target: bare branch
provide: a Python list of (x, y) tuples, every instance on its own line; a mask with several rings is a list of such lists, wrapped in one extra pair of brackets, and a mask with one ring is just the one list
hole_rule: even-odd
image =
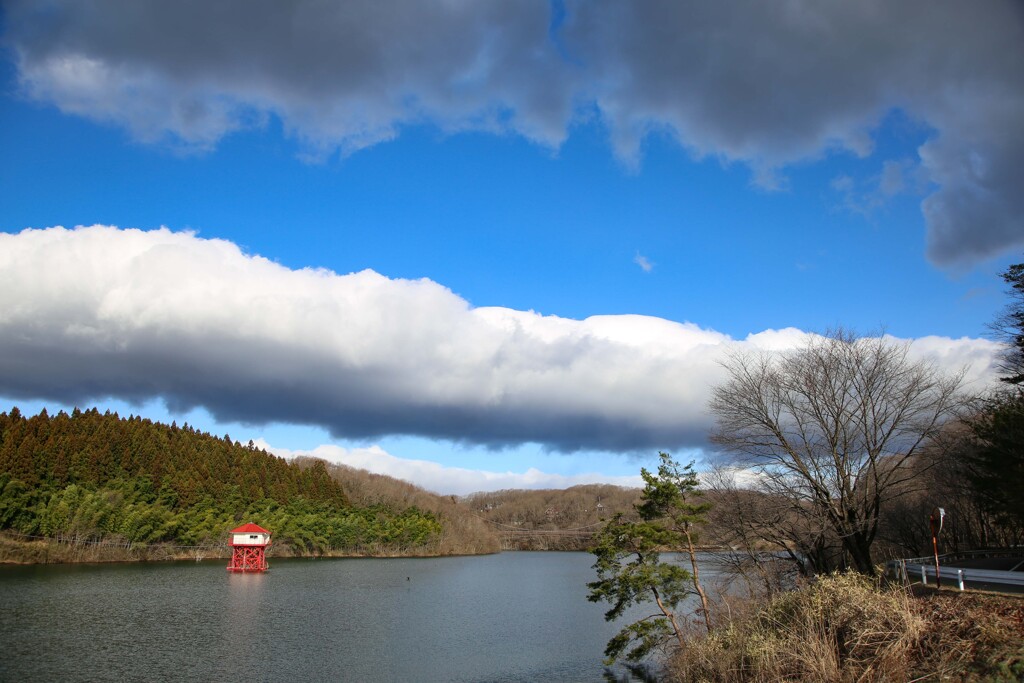
[(878, 529), (880, 509), (899, 493), (910, 474), (907, 465), (925, 441), (936, 436), (945, 422), (956, 417), (967, 401), (960, 390), (964, 374), (943, 375), (932, 362), (910, 360), (908, 346), (885, 337), (861, 337), (840, 328), (824, 336), (811, 337), (803, 347), (787, 355), (731, 355), (724, 364), (730, 379), (713, 391), (710, 408), (718, 423), (711, 439), (737, 462), (758, 472), (762, 488), (793, 502), (791, 508), (807, 520), (825, 521), (858, 571), (874, 573), (870, 547)]

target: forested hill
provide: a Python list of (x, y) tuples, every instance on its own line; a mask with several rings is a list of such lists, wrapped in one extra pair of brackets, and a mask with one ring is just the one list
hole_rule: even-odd
[(290, 462), (254, 447), (192, 429), (91, 410), (25, 417), (16, 408), (0, 415), (0, 528), (29, 535), (86, 540), (122, 539), (129, 543), (214, 544), (224, 541), (226, 531), (241, 522), (252, 521), (273, 530), (276, 547), (302, 554), (429, 553), (443, 533), (437, 514), (410, 507), (399, 509), (385, 503), (360, 508), (350, 504), (343, 487), (321, 461)]
[(26, 420), (15, 407), (10, 413), (0, 413), (0, 471), (31, 486), (58, 489), (70, 484), (93, 488), (118, 480), (136, 479), (156, 491), (158, 499), (177, 507), (189, 507), (210, 496), (216, 499), (233, 498), (246, 505), (265, 498), (284, 504), (297, 496), (339, 507), (348, 506), (342, 487), (330, 478), (321, 462), (304, 469), (252, 446), (233, 443), (228, 435), (218, 438), (187, 426), (163, 425), (138, 417), (123, 419), (112, 413), (101, 414), (95, 409), (49, 416), (45, 411)]

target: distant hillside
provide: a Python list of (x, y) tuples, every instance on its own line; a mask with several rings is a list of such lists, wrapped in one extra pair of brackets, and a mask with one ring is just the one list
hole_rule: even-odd
[(463, 503), (502, 536), (503, 547), (509, 549), (540, 550), (581, 550), (590, 548), (590, 533), (599, 528), (602, 522), (619, 513), (629, 516), (634, 514), (633, 507), (640, 495), (640, 489), (628, 488), (603, 484), (573, 486), (567, 489), (509, 490), (473, 494), (464, 498)]
[[(454, 496), (440, 496), (404, 481), (339, 464), (329, 464), (325, 465), (329, 474), (338, 482), (353, 505), (361, 507), (374, 508), (382, 506), (401, 509), (413, 508), (433, 514), (442, 524), (442, 531), (436, 542), (436, 552), (443, 555), (454, 554), (474, 554), (496, 552), (500, 550), (499, 537), (495, 530), (476, 514), (473, 509)], [(307, 462), (317, 462), (310, 458), (296, 458), (297, 462), (304, 467)]]
[[(246, 520), (273, 530), (276, 554), (435, 554), (452, 545), (440, 503), (427, 505), (425, 497), (370, 499), (346, 495), (346, 478), (322, 461), (290, 462), (254, 447), (200, 432), (188, 426), (164, 425), (137, 417), (125, 418), (92, 410), (25, 417), (16, 408), (0, 415), (0, 529), (78, 544), (96, 543), (157, 544), (216, 547), (223, 544), (227, 530)], [(347, 486), (354, 491), (359, 488), (350, 480)]]

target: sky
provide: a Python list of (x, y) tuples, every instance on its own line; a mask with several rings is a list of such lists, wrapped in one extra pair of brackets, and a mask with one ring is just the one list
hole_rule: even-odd
[(1024, 252), (1024, 7), (1013, 1), (809, 2), (768, 3), (505, 1), (206, 2), (6, 0), (0, 14), (0, 411), (92, 407), (192, 426), (289, 456), (306, 453), (403, 478), (441, 493), (608, 482), (635, 486), (660, 449), (703, 465), (714, 462), (707, 402), (728, 352), (784, 352), (838, 325), (910, 344), (911, 354), (952, 372), (966, 366), (972, 391), (991, 385), (998, 348), (985, 328), (1007, 302), (999, 275)]

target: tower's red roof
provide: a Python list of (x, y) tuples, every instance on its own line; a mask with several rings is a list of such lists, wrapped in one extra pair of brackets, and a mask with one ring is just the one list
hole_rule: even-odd
[(259, 533), (270, 534), (269, 531), (251, 522), (230, 531), (229, 533)]

